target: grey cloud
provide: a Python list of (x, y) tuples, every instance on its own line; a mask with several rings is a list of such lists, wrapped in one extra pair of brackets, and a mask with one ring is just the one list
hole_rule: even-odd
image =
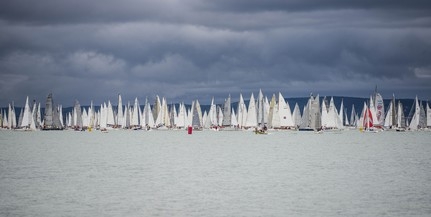
[(291, 11), (303, 11), (331, 9), (373, 9), (395, 9), (399, 8), (404, 9), (418, 9), (431, 8), (431, 4), (426, 0), (399, 1), (389, 0), (381, 0), (377, 1), (371, 0), (355, 0), (351, 1), (337, 0), (272, 0), (265, 1), (255, 0), (242, 0), (232, 1), (226, 0), (214, 1), (206, 0), (207, 4), (203, 4), (202, 8), (215, 9), (233, 11), (261, 11), (265, 10), (274, 11), (280, 10)]
[(4, 106), (13, 99), (20, 99), (34, 93), (33, 97), (42, 100), (50, 91), (68, 106), (76, 98), (85, 104), (94, 99), (96, 104), (108, 99), (115, 101), (118, 93), (123, 94), (125, 101), (138, 97), (142, 104), (146, 96), (153, 97), (157, 94), (176, 102), (202, 98), (209, 100), (212, 96), (224, 98), (230, 93), (237, 97), (241, 91), (247, 97), (260, 88), (269, 93), (286, 90), (285, 97), (306, 96), (311, 92), (336, 95), (340, 92), (357, 96), (367, 95), (377, 85), (390, 96), (395, 89), (410, 97), (418, 94), (423, 97), (431, 97), (430, 81), (431, 37), (430, 25), (429, 6), (420, 1), (408, 3), (383, 1), (378, 3), (371, 2), (311, 1), (169, 1), (83, 2), (41, 1), (33, 7), (26, 1), (1, 1), (0, 15), (0, 106)]

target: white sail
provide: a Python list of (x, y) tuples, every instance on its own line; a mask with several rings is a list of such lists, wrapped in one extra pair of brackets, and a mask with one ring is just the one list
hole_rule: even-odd
[(193, 106), (193, 104), (191, 108), (187, 108), (186, 113), (186, 126), (192, 126), (192, 110), (191, 110)]
[(399, 128), (404, 128), (406, 127), (406, 123), (405, 118), (403, 105), (402, 105), (401, 101), (398, 102), (397, 115), (397, 122), (396, 126)]
[(162, 100), (162, 105), (163, 121), (163, 125), (169, 127), (170, 127), (171, 124), (169, 112), (167, 102), (165, 97), (163, 97)]
[(418, 97), (416, 96), (413, 107), (413, 112), (414, 112), (409, 124), (409, 128), (412, 130), (417, 130), (419, 128), (420, 118), (420, 109)]
[[(72, 123), (73, 125), (72, 120), (72, 116), (71, 112), (69, 112), (66, 119), (67, 119), (67, 124), (66, 122), (67, 127), (72, 127)], [(46, 125), (46, 121), (44, 121), (45, 124), (43, 125)]]
[[(59, 105), (58, 108), (58, 115), (59, 127), (63, 129), (64, 126), (63, 121), (63, 116), (62, 105)], [(55, 119), (57, 118), (56, 116)]]
[(144, 121), (145, 121), (143, 116), (142, 113), (143, 115), (140, 104), (138, 107), (139, 124), (139, 127), (143, 127), (144, 123)]
[(205, 129), (209, 129), (211, 125), (211, 121), (206, 110), (205, 110), (202, 118), (203, 120), (203, 128)]
[(33, 108), (31, 112), (30, 121), (29, 129), (32, 130), (37, 130), (37, 127), (39, 126), (36, 125), (38, 117), (37, 116), (37, 104), (35, 101), (33, 104)]
[(353, 126), (357, 126), (357, 120), (356, 116), (357, 116), (354, 105), (353, 103), (350, 117), (350, 125)]
[(242, 94), (240, 94), (240, 98), (239, 100), (237, 112), (239, 113), (237, 115), (239, 128), (241, 128), (245, 125), (247, 117), (247, 108), (244, 101)]
[(83, 108), (82, 111), (82, 126), (84, 127), (88, 127), (89, 125), (89, 117), (87, 112), (85, 108)]
[(120, 94), (118, 94), (118, 101), (116, 121), (117, 127), (121, 128), (124, 127), (124, 115), (122, 102), (122, 98)]
[(173, 127), (177, 127), (178, 118), (178, 114), (175, 104), (170, 105), (172, 106), (171, 113), (172, 113), (171, 116), (171, 122)]
[(257, 127), (258, 123), (257, 120), (257, 113), (255, 99), (253, 94), (252, 92), (250, 99), (248, 108), (247, 117), (245, 125), (245, 127)]
[(9, 122), (8, 117), (6, 111), (4, 111), (3, 114), (2, 124), (2, 128), (8, 128), (9, 126)]
[(95, 128), (95, 121), (96, 123), (95, 117), (95, 113), (94, 108), (93, 101), (91, 101), (89, 109), (89, 127), (94, 128)]
[(294, 123), (295, 127), (299, 127), (301, 124), (301, 117), (302, 119), (300, 111), (299, 106), (296, 102), (295, 105), (292, 116), (292, 118), (294, 121)]
[(320, 99), (318, 94), (316, 97), (311, 96), (310, 112), (309, 114), (311, 118), (310, 121), (310, 125), (312, 129), (318, 129), (321, 127), (321, 123), (320, 104)]
[(21, 108), (19, 118), (18, 116), (17, 128), (20, 128), (22, 124), (23, 120), (22, 122), (24, 113), (24, 108), (25, 107)]
[(46, 101), (45, 108), (44, 123), (43, 128), (44, 130), (54, 128), (53, 121), (53, 107), (52, 94), (49, 94)]
[(223, 114), (222, 125), (220, 126), (229, 127), (227, 126), (232, 126), (231, 115), (231, 98), (230, 93), (228, 97), (225, 101), (223, 109)]
[(289, 105), (285, 100), (280, 91), (279, 93), (278, 106), (279, 110), (278, 108), (280, 123), (280, 127), (294, 127), (295, 125), (292, 118), (292, 113)]
[[(40, 128), (40, 121), (41, 123), (40, 119), (41, 118), (40, 116), (40, 112), (39, 113), (38, 110), (40, 111), (40, 106), (37, 106), (39, 105), (35, 102), (33, 103), (32, 118), (32, 122), (34, 122), (34, 126), (30, 126), (30, 128), (32, 128), (34, 127), (33, 131), (34, 130), (37, 128)], [(38, 104), (40, 105), (40, 103)]]
[(101, 105), (100, 112), (100, 117), (99, 120), (100, 118), (99, 126), (100, 124), (100, 129), (106, 129), (107, 127), (107, 107), (105, 102)]
[(217, 106), (217, 120), (218, 120), (217, 124), (218, 126), (222, 126), (223, 122), (223, 111), (220, 106)]
[(278, 119), (278, 123), (274, 123), (274, 111), (276, 104), (275, 94), (274, 93), (270, 101), (269, 105), (268, 122), (268, 127), (271, 128), (278, 128), (279, 126), (279, 121)]
[(310, 123), (310, 118), (311, 120), (310, 113), (310, 108), (309, 110), (310, 104), (310, 99), (309, 99), (303, 109), (301, 120), (299, 128), (302, 129), (306, 129), (310, 128), (311, 130)]
[(349, 120), (347, 116), (347, 110), (345, 107), (344, 116), (344, 126), (349, 126), (350, 125)]
[[(161, 110), (161, 103), (160, 98), (157, 94), (156, 97), (152, 112), (153, 114), (154, 119), (156, 127), (157, 125), (162, 125), (162, 120), (161, 116), (159, 119), (159, 114)], [(158, 119), (160, 120), (157, 120)]]
[(203, 124), (202, 121), (202, 114), (200, 104), (198, 100), (196, 100), (192, 102), (192, 119), (191, 123), (193, 128), (196, 129), (202, 129)]
[(375, 96), (375, 108), (376, 116), (372, 116), (375, 117), (374, 125), (377, 126), (383, 126), (384, 122), (385, 115), (384, 112), (384, 102), (382, 96), (379, 94), (381, 93), (376, 93)]
[(384, 123), (384, 127), (389, 128), (394, 128), (396, 125), (396, 111), (395, 98), (393, 95), (393, 98), (390, 103), (389, 105), (388, 112), (387, 110)]
[(142, 112), (144, 117), (143, 118), (144, 123), (142, 124), (143, 126), (144, 127), (148, 129), (149, 128), (154, 128), (154, 119), (153, 114), (151, 110), (151, 106), (149, 102), (148, 103), (148, 98), (145, 98), (145, 102), (144, 111)]
[(31, 121), (32, 117), (32, 113), (30, 109), (29, 103), (29, 99), (27, 95), (25, 106), (22, 115), (22, 121), (20, 127), (25, 128), (29, 128), (30, 126)]
[(111, 127), (115, 126), (116, 123), (115, 122), (114, 114), (112, 105), (110, 101), (111, 100), (108, 100), (107, 111), (107, 126)]
[(363, 120), (365, 113), (367, 109), (367, 105), (365, 101), (363, 107), (363, 108), (360, 114), (360, 116), (357, 122), (357, 127), (362, 128), (363, 126), (363, 122), (364, 122)]
[(13, 129), (17, 127), (18, 125), (16, 118), (15, 107), (14, 108), (14, 103), (13, 101), (11, 106), (11, 104), (9, 104), (8, 111), (8, 127), (9, 129)]
[(428, 102), (427, 101), (426, 108), (426, 125), (428, 128), (431, 127), (431, 108)]
[(238, 123), (236, 115), (234, 110), (232, 107), (232, 109), (231, 116), (232, 114), (231, 118), (231, 122), (232, 126), (233, 126), (237, 127), (238, 125)]
[[(331, 98), (328, 109), (327, 110), (325, 124), (323, 124), (323, 108), (322, 111), (322, 126), (326, 127), (327, 128), (338, 129), (342, 129), (343, 128), (341, 120), (339, 119), (339, 115), (334, 102), (333, 97), (331, 97)], [(322, 101), (322, 109), (324, 103)]]
[[(377, 114), (376, 108), (374, 103), (375, 101), (372, 95), (370, 96), (369, 105), (368, 109), (370, 110), (372, 117), (377, 117), (376, 116)], [(378, 125), (378, 120), (375, 118), (373, 120), (373, 125)]]
[(130, 125), (133, 127), (135, 127), (139, 126), (139, 118), (140, 120), (139, 113), (139, 103), (137, 98), (136, 96), (133, 108), (133, 111), (131, 117), (131, 121)]
[[(157, 103), (154, 105), (153, 112), (153, 116), (156, 112), (157, 114), (157, 116), (155, 116), (155, 123), (156, 127), (164, 126), (163, 125), (163, 121), (164, 117), (163, 116), (162, 103), (160, 102), (161, 103)], [(159, 100), (155, 101), (158, 102), (159, 102)], [(158, 97), (157, 95), (157, 99), (159, 99)]]
[(208, 116), (210, 120), (210, 125), (215, 126), (219, 125), (218, 124), (217, 117), (217, 108), (215, 104), (214, 103), (214, 96), (211, 101), (210, 108), (209, 113), (208, 111)]
[(2, 110), (1, 118), (2, 118), (1, 126), (0, 127), (3, 128), (7, 128), (8, 126), (8, 118), (6, 114), (6, 111), (4, 110)]
[(422, 105), (422, 101), (420, 101), (419, 105), (420, 109), (420, 113), (419, 124), (420, 128), (426, 128), (426, 114), (423, 106)]
[(183, 128), (187, 126), (186, 124), (186, 120), (187, 116), (186, 113), (186, 109), (184, 103), (180, 103), (179, 107), (177, 123), (177, 127), (179, 128)]
[(78, 130), (82, 129), (83, 126), (82, 121), (82, 115), (81, 108), (80, 104), (78, 100), (75, 100), (74, 111), (74, 125), (75, 129), (79, 129)]
[[(343, 118), (342, 116), (340, 117), (334, 102), (333, 97), (331, 97), (330, 106), (331, 109), (334, 114), (332, 115), (334, 115), (335, 123), (335, 128), (338, 129), (343, 129), (344, 127), (343, 122)], [(343, 113), (341, 112), (340, 112), (341, 114)]]
[(257, 103), (257, 109), (256, 107), (257, 115), (257, 123), (262, 125), (266, 123), (265, 121), (264, 112), (263, 95), (262, 90), (260, 89), (258, 94)]
[(124, 115), (124, 128), (129, 129), (130, 129), (131, 125), (132, 108), (131, 107), (129, 100), (126, 107), (125, 106)]
[(268, 122), (269, 110), (270, 104), (269, 106), (269, 101), (267, 96), (265, 96), (263, 100), (263, 108), (264, 122), (263, 120), (264, 124), (265, 126)]
[(145, 100), (144, 107), (141, 114), (140, 113), (141, 119), (140, 123), (142, 128), (144, 129), (148, 129), (150, 126), (148, 124), (149, 115), (148, 114), (148, 110), (150, 110), (152, 109), (147, 106), (148, 102), (148, 99), (146, 98)]
[(29, 128), (31, 130), (36, 130), (37, 128), (36, 127), (35, 120), (32, 118), (31, 117)]
[(342, 126), (343, 126), (345, 122), (343, 122), (344, 116), (345, 116), (344, 113), (344, 105), (343, 98), (340, 105), (340, 109), (337, 111), (339, 111), (338, 115), (339, 119), (341, 122)]

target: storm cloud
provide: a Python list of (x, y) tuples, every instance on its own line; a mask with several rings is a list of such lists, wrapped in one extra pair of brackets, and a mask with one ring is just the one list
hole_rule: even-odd
[(307, 96), (311, 92), (327, 95), (368, 97), (376, 85), (385, 98), (390, 98), (393, 93), (399, 98), (412, 98), (416, 95), (425, 100), (431, 99), (431, 3), (427, 1), (357, 1), (328, 0), (324, 1), (311, 0), (293, 1), (272, 0), (264, 1), (256, 0), (218, 1), (200, 0), (128, 1), (72, 1), (42, 0), (37, 2), (26, 0), (0, 1), (0, 106), (5, 106), (13, 100), (18, 104), (24, 103), (26, 95), (43, 103), (47, 94), (52, 92), (56, 101), (66, 106), (72, 105), (75, 98), (87, 105), (92, 100), (97, 104), (109, 99), (115, 101), (119, 92), (126, 101), (138, 97), (142, 102), (147, 96), (151, 99), (156, 95), (165, 96), (169, 102), (189, 102), (196, 98), (207, 104), (213, 95), (219, 103), (231, 93), (234, 100), (242, 92), (247, 99), (251, 92), (257, 92), (260, 88), (269, 95), (280, 90), (285, 97)]

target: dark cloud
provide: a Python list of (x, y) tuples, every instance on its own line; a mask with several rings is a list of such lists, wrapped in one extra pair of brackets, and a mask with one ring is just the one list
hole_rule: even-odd
[(290, 1), (282, 0), (270, 0), (266, 1), (256, 0), (238, 0), (234, 1), (224, 0), (214, 1), (206, 0), (205, 4), (201, 4), (203, 8), (224, 10), (231, 11), (249, 11), (253, 12), (258, 11), (277, 11), (281, 10), (286, 11), (301, 11), (324, 10), (356, 9), (404, 9), (418, 9), (431, 8), (430, 2), (426, 0), (414, 0), (410, 1), (390, 0), (381, 0), (377, 1), (371, 0), (355, 0), (351, 1), (337, 0), (289, 0)]
[(156, 94), (164, 96), (171, 102), (188, 101), (197, 98), (208, 103), (212, 96), (221, 101), (230, 93), (237, 99), (240, 92), (247, 98), (261, 88), (269, 95), (282, 90), (285, 97), (307, 96), (310, 92), (332, 95), (368, 96), (377, 84), (385, 97), (390, 97), (394, 93), (401, 97), (413, 97), (417, 94), (425, 100), (431, 97), (431, 15), (430, 5), (425, 1), (227, 1), (172, 0), (168, 1), (37, 1), (14, 0), (0, 2), (0, 106), (5, 106), (13, 100), (24, 102), (26, 95), (43, 102), (46, 95), (51, 91), (59, 103), (72, 106), (74, 98), (80, 100), (82, 104), (88, 104), (92, 99), (97, 105), (107, 100), (116, 101), (117, 94), (121, 93), (125, 101), (133, 101), (137, 96), (142, 104), (146, 97), (153, 99)]

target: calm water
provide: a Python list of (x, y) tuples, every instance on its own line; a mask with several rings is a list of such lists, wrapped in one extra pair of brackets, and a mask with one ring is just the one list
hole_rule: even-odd
[(22, 132), (0, 131), (0, 216), (303, 216), (431, 216), (431, 132), (387, 132), (372, 134), (349, 131), (319, 134), (307, 132), (273, 132), (269, 135), (255, 135), (250, 132), (225, 132), (203, 131), (187, 135), (186, 131), (112, 131), (108, 133), (94, 132)]

